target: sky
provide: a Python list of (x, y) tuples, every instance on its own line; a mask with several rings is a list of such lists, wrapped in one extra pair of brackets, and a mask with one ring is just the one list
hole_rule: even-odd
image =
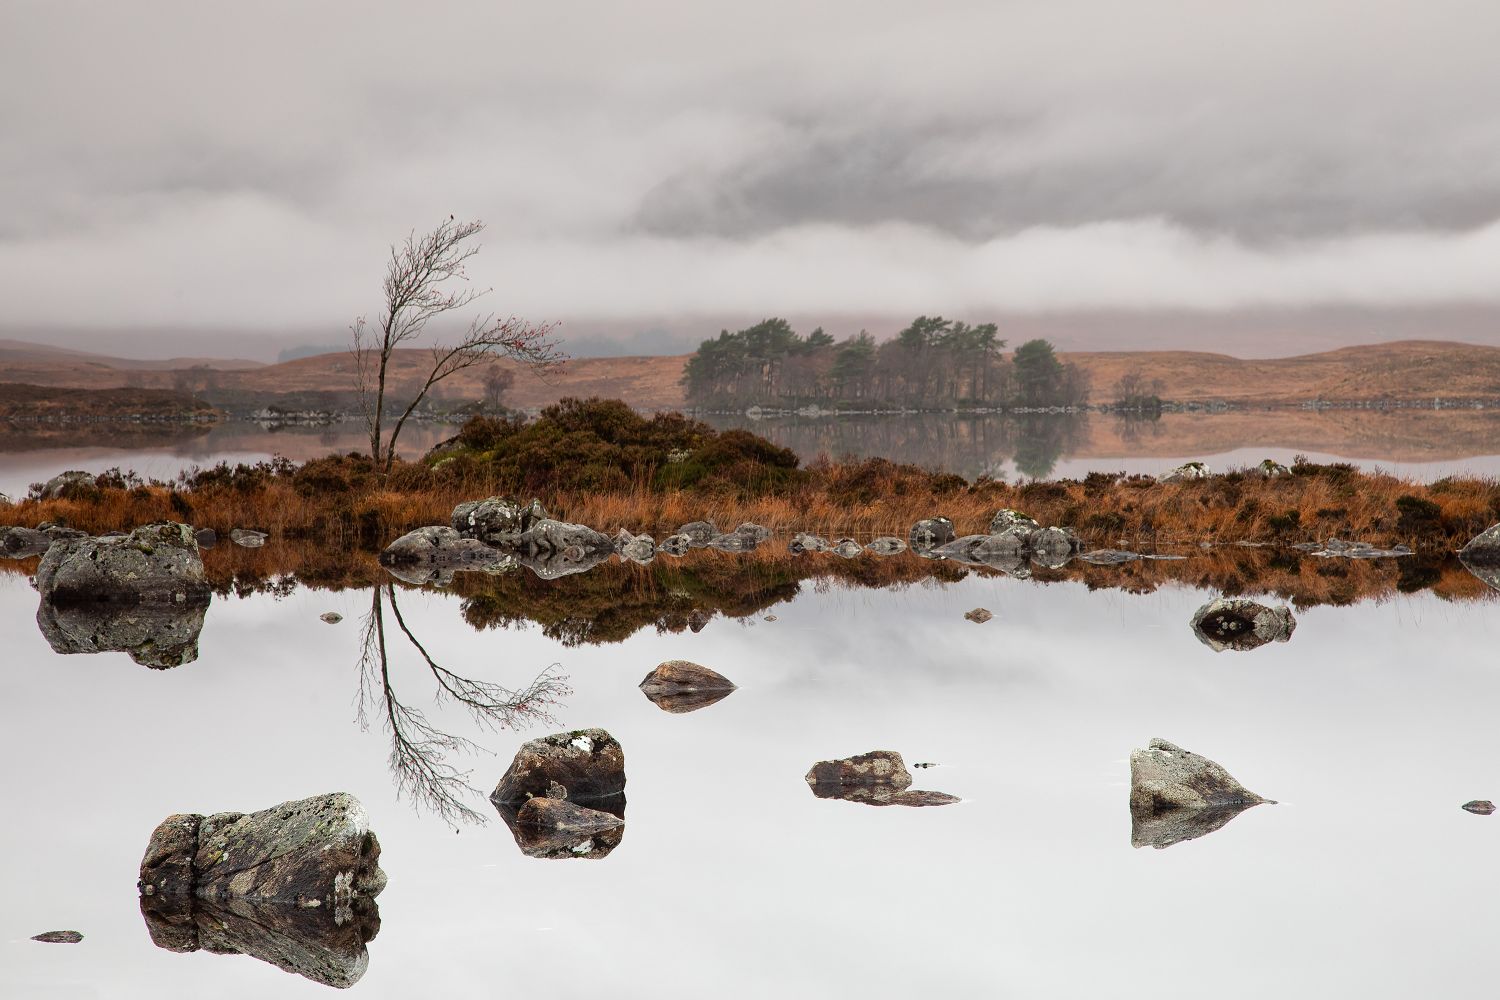
[(1070, 347), (1197, 346), (1240, 353), (1412, 335), (1500, 342), (1500, 61), (1500, 7), (1484, 2), (1185, 2), (784, 3), (292, 3), (142, 2), (118, 4), (6, 0), (0, 12), (0, 334), (147, 355), (157, 347), (249, 355), (299, 343), (340, 343), (352, 318), (376, 311), (388, 244), (453, 214), (488, 224), (470, 274), (496, 312), (553, 322), (588, 353), (667, 349), (769, 314), (882, 333), (921, 312), (1042, 329)]

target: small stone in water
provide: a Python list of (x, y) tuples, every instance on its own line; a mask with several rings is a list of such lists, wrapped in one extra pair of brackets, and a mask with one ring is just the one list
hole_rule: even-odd
[(990, 611), (984, 608), (975, 608), (964, 615), (965, 619), (975, 623), (981, 624), (987, 622), (993, 617)]
[(320, 620), (330, 625), (339, 623), (343, 620), (343, 616), (336, 612), (327, 612), (319, 616)]
[(776, 615), (772, 614), (768, 614), (762, 619), (766, 622), (774, 622), (778, 620)]
[(34, 936), (32, 940), (45, 943), (62, 943), (73, 944), (80, 943), (83, 939), (83, 935), (76, 931), (66, 930), (64, 931), (50, 931)]
[(1496, 807), (1493, 802), (1486, 800), (1476, 800), (1465, 803), (1462, 808), (1471, 813), (1479, 815), (1491, 815), (1496, 811)]

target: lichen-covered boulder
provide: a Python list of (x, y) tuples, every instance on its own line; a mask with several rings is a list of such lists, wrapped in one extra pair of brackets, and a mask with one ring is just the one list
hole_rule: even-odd
[(798, 533), (793, 536), (789, 543), (789, 551), (794, 554), (801, 554), (826, 551), (830, 548), (827, 540), (819, 536), (807, 533)]
[(97, 485), (96, 478), (88, 472), (79, 470), (69, 470), (52, 477), (42, 486), (38, 495), (40, 499), (73, 499), (96, 489)]
[(1052, 526), (1031, 532), (1026, 540), (1028, 547), (1033, 554), (1041, 554), (1053, 556), (1067, 556), (1082, 550), (1082, 542), (1071, 528)]
[(1131, 807), (1160, 811), (1165, 809), (1218, 807), (1232, 805), (1258, 804), (1269, 801), (1244, 787), (1219, 764), (1161, 739), (1152, 739), (1146, 749), (1133, 749), (1130, 756), (1131, 776)]
[(1272, 608), (1247, 599), (1233, 598), (1218, 598), (1199, 608), (1192, 617), (1191, 624), (1195, 634), (1203, 643), (1218, 652), (1228, 649), (1239, 651), (1253, 650), (1273, 641), (1287, 642), (1295, 630), (1296, 622), (1289, 608), (1285, 606)]
[(1206, 464), (1198, 461), (1189, 461), (1159, 476), (1158, 481), (1164, 483), (1183, 482), (1207, 479), (1212, 476), (1212, 472)]
[(670, 660), (660, 664), (645, 677), (639, 686), (648, 699), (665, 711), (675, 714), (682, 714), (700, 709), (718, 702), (736, 689), (735, 685), (725, 677), (712, 669), (684, 660)]
[(491, 794), (492, 802), (518, 804), (531, 797), (553, 797), (586, 804), (623, 795), (626, 780), (622, 747), (606, 730), (594, 728), (555, 734), (529, 741), (523, 745)]
[(945, 559), (968, 563), (976, 562), (976, 550), (993, 536), (978, 534), (959, 537), (934, 548), (927, 553), (932, 558)]
[(1012, 527), (1023, 526), (1035, 530), (1038, 526), (1038, 522), (1031, 516), (1012, 509), (1006, 508), (1000, 510), (993, 516), (989, 526), (989, 534), (996, 535)]
[(347, 987), (360, 979), (368, 964), (364, 944), (374, 936), (380, 922), (375, 900), (387, 881), (379, 865), (380, 848), (361, 803), (346, 793), (334, 793), (281, 804), (255, 813), (181, 814), (168, 817), (153, 831), (138, 873), (142, 911), (155, 944), (168, 950), (247, 954), (327, 986)]
[(527, 506), (509, 498), (493, 496), (484, 499), (464, 502), (457, 505), (450, 515), (450, 526), (464, 536), (494, 543), (523, 532), (539, 521), (546, 519), (547, 515), (538, 500), (534, 499)]
[(677, 530), (676, 534), (686, 535), (690, 541), (691, 545), (696, 548), (706, 547), (715, 538), (722, 534), (711, 521), (701, 520), (684, 524)]
[(769, 540), (772, 532), (766, 527), (750, 522), (744, 522), (735, 529), (735, 533), (753, 538), (758, 544)]
[(36, 570), (36, 584), (44, 602), (59, 605), (94, 602), (136, 603), (155, 602), (184, 606), (206, 606), (211, 594), (191, 528), (180, 523), (167, 522), (138, 527), (127, 535), (110, 538), (69, 538), (51, 544)]
[(872, 540), (866, 547), (867, 551), (879, 556), (890, 556), (899, 554), (905, 551), (907, 547), (906, 542), (898, 537), (888, 536), (883, 536)]
[(804, 778), (810, 786), (837, 786), (882, 785), (901, 790), (911, 786), (912, 779), (900, 753), (893, 751), (877, 750), (842, 759), (816, 762)]
[(1146, 749), (1133, 750), (1130, 757), (1131, 775), (1130, 807), (1133, 825), (1132, 841), (1137, 846), (1164, 847), (1217, 830), (1244, 809), (1270, 801), (1248, 790), (1217, 763), (1160, 739), (1152, 739)]
[(656, 555), (656, 544), (649, 534), (634, 535), (626, 529), (621, 529), (614, 538), (614, 546), (618, 555), (623, 559), (642, 564), (650, 563)]
[(956, 537), (952, 522), (946, 516), (920, 520), (913, 525), (909, 532), (908, 543), (911, 550), (918, 555), (928, 556), (935, 549), (950, 542)]
[(336, 909), (349, 906), (359, 896), (375, 897), (385, 887), (385, 876), (379, 866), (380, 849), (362, 805), (347, 793), (333, 793), (281, 804), (255, 813), (181, 814), (168, 817), (153, 832), (140, 867), (138, 889), (144, 895), (188, 895), (217, 900), (242, 899)]
[[(423, 583), (435, 575), (427, 570), (448, 570), (447, 578), (451, 579), (451, 570), (465, 569), (497, 571), (505, 567), (508, 556), (478, 539), (464, 536), (449, 526), (425, 526), (409, 532), (392, 542), (380, 554), (379, 561), (388, 568), (413, 569), (420, 571)], [(508, 563), (515, 565), (512, 557)]]
[(669, 536), (662, 541), (658, 547), (659, 552), (675, 557), (685, 556), (692, 546), (692, 541), (687, 535), (678, 533)]

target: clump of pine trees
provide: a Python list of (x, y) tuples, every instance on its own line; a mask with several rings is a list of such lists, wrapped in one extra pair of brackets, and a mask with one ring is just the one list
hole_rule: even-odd
[(784, 319), (772, 318), (738, 331), (723, 330), (717, 338), (703, 341), (687, 364), (682, 380), (689, 403), (700, 406), (723, 406), (836, 404), (852, 408), (897, 407), (911, 408), (1079, 406), (1088, 401), (1088, 383), (1083, 371), (1059, 359), (1050, 343), (1039, 339), (1021, 344), (1007, 357), (995, 323), (976, 324), (922, 315), (890, 340), (879, 343), (866, 332), (838, 341), (820, 328), (802, 336)]

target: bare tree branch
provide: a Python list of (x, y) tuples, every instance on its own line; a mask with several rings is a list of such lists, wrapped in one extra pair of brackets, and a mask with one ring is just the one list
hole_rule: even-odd
[(398, 435), (433, 387), (451, 376), (499, 356), (518, 361), (541, 376), (555, 369), (566, 359), (551, 336), (556, 324), (533, 324), (511, 316), (498, 321), (494, 314), (474, 318), (458, 341), (433, 347), (426, 377), (385, 435), (384, 418), (390, 391), (390, 365), (395, 351), (418, 338), (430, 320), (467, 307), (490, 291), (449, 287), (448, 282), (468, 282), (466, 263), (479, 251), (479, 245), (466, 243), (484, 230), (482, 221), (457, 222), (451, 216), (421, 238), (411, 232), (401, 244), (392, 245), (383, 286), (385, 307), (378, 329), (370, 333), (363, 316), (351, 327), (356, 388), (371, 440), (371, 458), (385, 475), (394, 465)]

